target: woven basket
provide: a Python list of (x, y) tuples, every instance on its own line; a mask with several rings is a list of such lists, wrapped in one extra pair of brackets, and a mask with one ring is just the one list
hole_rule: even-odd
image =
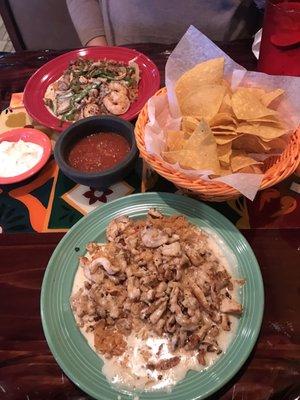
[[(146, 151), (144, 137), (145, 126), (148, 121), (147, 103), (141, 111), (137, 120), (135, 127), (135, 134), (137, 145), (139, 149), (141, 157), (159, 174), (171, 182), (183, 191), (192, 196), (203, 200), (220, 202), (236, 198), (241, 196), (240, 192), (224, 183), (213, 181), (207, 181), (199, 178), (195, 180), (181, 172), (177, 171), (169, 165), (161, 161), (158, 157), (150, 154)], [(287, 147), (283, 153), (279, 156), (268, 158), (265, 164), (265, 173), (260, 188), (260, 190), (270, 187), (285, 179), (295, 171), (300, 161), (300, 128), (298, 131), (294, 132), (290, 139)], [(162, 88), (154, 95), (157, 96), (166, 93), (166, 88)]]

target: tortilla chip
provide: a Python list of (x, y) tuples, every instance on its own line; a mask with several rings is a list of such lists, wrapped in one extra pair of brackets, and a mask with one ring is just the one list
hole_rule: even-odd
[(227, 125), (237, 124), (236, 123), (236, 121), (234, 117), (231, 113), (222, 112), (218, 112), (210, 121), (210, 126)]
[(224, 66), (224, 57), (208, 60), (198, 64), (194, 67), (186, 72), (180, 77), (176, 83), (175, 88), (175, 92), (178, 99), (180, 99), (188, 94), (192, 91), (198, 91), (203, 85), (212, 84), (220, 84), (222, 80), (223, 76)]
[(178, 150), (180, 151), (167, 152), (163, 152), (163, 158), (167, 161), (172, 164), (177, 163), (183, 168), (188, 169), (197, 169), (198, 166), (196, 161), (193, 160), (196, 158), (197, 153), (192, 151), (186, 150)]
[(231, 88), (230, 84), (226, 79), (222, 79), (221, 81), (221, 85), (223, 85), (226, 89), (227, 92), (230, 96), (231, 92)]
[(205, 120), (201, 120), (193, 133), (186, 142), (184, 146), (184, 149), (191, 150), (202, 151), (203, 146), (210, 146), (208, 147), (216, 151), (216, 142), (211, 130), (211, 129)]
[[(168, 162), (172, 164), (179, 163), (180, 166), (185, 169), (204, 170), (210, 170), (215, 171), (211, 168), (211, 164), (204, 162), (207, 160), (201, 160), (199, 156), (199, 153), (193, 150), (179, 150), (177, 151), (167, 152), (163, 152), (162, 154), (164, 159)], [(219, 167), (218, 170), (219, 172)]]
[(261, 173), (260, 163), (251, 156), (264, 160), (264, 154), (271, 155), (283, 150), (286, 146), (288, 130), (275, 109), (267, 107), (285, 92), (281, 89), (268, 91), (259, 87), (239, 87), (233, 93), (229, 82), (224, 77), (224, 58), (217, 58), (200, 63), (182, 75), (175, 85), (175, 91), (182, 116), (181, 131), (168, 131), (166, 135), (168, 151), (163, 153), (163, 158), (172, 164), (179, 163), (183, 168), (214, 171), (214, 175), (225, 175), (236, 172)]
[(228, 142), (228, 143), (221, 145), (217, 145), (218, 159), (219, 157), (220, 164), (224, 167), (228, 167), (230, 164), (230, 158), (232, 151), (232, 142)]
[(190, 137), (185, 143), (182, 150), (167, 152), (163, 152), (163, 158), (167, 161), (173, 164), (177, 162), (184, 168), (203, 170), (212, 170), (216, 174), (218, 174), (220, 169), (220, 164), (217, 155), (217, 145), (211, 130), (205, 121), (200, 121), (199, 125)]
[(284, 94), (284, 90), (282, 89), (276, 89), (274, 90), (264, 94), (261, 98), (262, 103), (266, 106), (269, 106), (273, 101), (279, 97)]
[(198, 89), (194, 90), (190, 92), (184, 96), (178, 99), (180, 109), (183, 116), (193, 116), (201, 119), (203, 118), (209, 121), (211, 119), (216, 115), (219, 110), (222, 101), (226, 90), (223, 86), (219, 85), (205, 85)]
[(228, 113), (232, 115), (233, 115), (233, 113), (231, 101), (231, 95), (230, 95), (227, 93), (226, 93), (222, 101), (220, 108), (220, 112)]
[(259, 165), (255, 164), (254, 165), (250, 165), (246, 167), (242, 168), (237, 172), (241, 173), (252, 173), (261, 174), (263, 172)]
[(243, 150), (249, 153), (269, 153), (272, 148), (267, 142), (265, 142), (260, 138), (258, 136), (243, 134), (244, 135), (239, 135), (234, 141), (232, 145), (232, 148), (238, 150)]
[(250, 123), (270, 123), (274, 125), (283, 126), (282, 122), (281, 122), (277, 116), (278, 115), (271, 115), (273, 116), (261, 117), (263, 118), (248, 119), (247, 121)]
[(262, 96), (265, 95), (266, 91), (264, 89), (256, 87), (245, 87), (249, 93), (250, 93), (254, 96), (261, 100)]
[(251, 165), (255, 165), (262, 164), (262, 162), (259, 162), (253, 158), (242, 151), (235, 151), (232, 153), (231, 160), (230, 160), (232, 172), (236, 172), (242, 169)]
[(270, 147), (272, 151), (283, 151), (286, 147), (288, 142), (288, 138), (285, 134), (285, 136), (270, 140), (271, 141), (264, 141), (264, 144)]
[(268, 141), (265, 141), (258, 137), (257, 136), (244, 134), (239, 136), (234, 140), (232, 145), (233, 149), (245, 150), (245, 151), (250, 153), (267, 154), (273, 152), (282, 152), (286, 148), (288, 140), (288, 136), (285, 136)]
[(236, 131), (239, 133), (242, 133), (254, 135), (258, 136), (263, 139), (266, 140), (271, 140), (279, 137), (282, 136), (287, 133), (287, 130), (283, 127), (279, 127), (273, 126), (270, 124), (257, 124), (242, 123), (237, 127)]
[(176, 131), (170, 130), (166, 132), (166, 143), (169, 151), (171, 151), (180, 150), (183, 146), (185, 142), (185, 133), (182, 131)]
[[(232, 170), (230, 165), (226, 166), (221, 163), (220, 168), (219, 176), (225, 176), (231, 174), (232, 174)], [(212, 175), (211, 177), (213, 177)]]
[(214, 132), (215, 139), (217, 144), (219, 145), (223, 145), (229, 142), (231, 142), (236, 139), (237, 139), (237, 135), (235, 133), (234, 135), (229, 133), (230, 134), (215, 134)]
[(273, 139), (268, 141), (269, 142), (264, 142), (266, 143), (274, 149), (279, 150), (284, 150), (288, 144), (289, 138), (287, 135), (282, 135), (284, 136), (280, 136), (280, 138)]
[(236, 126), (232, 125), (219, 125), (221, 126), (217, 126), (211, 127), (211, 128), (214, 134), (237, 134), (236, 131)]
[(190, 116), (184, 116), (183, 118), (182, 116), (181, 128), (185, 133), (189, 134), (193, 133), (199, 124), (199, 120), (197, 118)]
[(235, 93), (234, 92), (231, 99), (232, 101), (232, 105), (233, 111), (235, 115), (238, 119), (245, 120), (254, 119), (276, 114), (276, 111), (268, 108), (263, 104), (257, 96), (253, 94), (249, 88), (238, 88)]

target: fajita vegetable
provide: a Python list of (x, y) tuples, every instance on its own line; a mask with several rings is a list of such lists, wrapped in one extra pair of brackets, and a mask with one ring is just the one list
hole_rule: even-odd
[(104, 60), (96, 61), (89, 59), (79, 58), (70, 64), (61, 77), (56, 81), (49, 85), (45, 94), (44, 100), (48, 110), (58, 118), (65, 121), (74, 121), (83, 118), (95, 115), (104, 115), (108, 114), (117, 115), (121, 115), (127, 112), (132, 102), (136, 100), (138, 91), (139, 75), (139, 69), (137, 64), (132, 60), (127, 63), (113, 60)]

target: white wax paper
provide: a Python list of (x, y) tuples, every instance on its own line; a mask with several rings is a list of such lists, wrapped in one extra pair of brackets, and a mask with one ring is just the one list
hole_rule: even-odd
[[(166, 146), (165, 135), (166, 130), (176, 130), (180, 128), (181, 116), (174, 90), (175, 84), (182, 74), (200, 62), (219, 57), (223, 57), (225, 61), (224, 73), (225, 77), (231, 84), (233, 91), (238, 86), (256, 86), (271, 90), (279, 88), (285, 90), (285, 101), (281, 101), (278, 110), (284, 120), (288, 125), (291, 133), (298, 127), (300, 118), (300, 79), (296, 77), (278, 76), (273, 76), (262, 73), (248, 71), (234, 61), (203, 34), (191, 25), (171, 54), (166, 65), (166, 80), (167, 94), (153, 97), (148, 102), (148, 112), (149, 120), (145, 128), (145, 145), (148, 152), (160, 158), (162, 162), (183, 173), (192, 177), (210, 180), (209, 175), (214, 171), (190, 170), (181, 168), (179, 164), (172, 165), (163, 160), (160, 155)], [(212, 179), (223, 182), (233, 187), (252, 201), (259, 188), (264, 174), (256, 174), (237, 173)]]
[(259, 57), (260, 48), (262, 35), (262, 28), (255, 34), (254, 39), (252, 46), (252, 51), (256, 58), (258, 59)]

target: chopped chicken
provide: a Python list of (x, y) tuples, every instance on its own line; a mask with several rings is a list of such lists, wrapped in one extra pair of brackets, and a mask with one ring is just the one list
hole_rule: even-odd
[(230, 298), (225, 297), (222, 301), (220, 308), (220, 311), (227, 314), (236, 314), (240, 315), (242, 312), (242, 308), (241, 304), (240, 304), (233, 299), (228, 299)]
[[(194, 351), (200, 364), (206, 365), (205, 356), (207, 352), (221, 353), (217, 338), (221, 331), (229, 331), (231, 327), (230, 314), (240, 315), (243, 307), (233, 297), (233, 288), (237, 284), (209, 247), (207, 234), (194, 226), (183, 216), (164, 216), (155, 209), (150, 209), (146, 220), (133, 220), (123, 215), (111, 221), (107, 228), (106, 235), (108, 240), (107, 244), (91, 243), (87, 245), (87, 255), (80, 258), (80, 265), (83, 269), (86, 280), (82, 288), (71, 297), (71, 305), (79, 325), (88, 331), (94, 331), (95, 348), (106, 357), (120, 356), (126, 348), (126, 337), (132, 332), (142, 332), (145, 337), (149, 334), (155, 334), (169, 339), (169, 347), (174, 351), (183, 348), (187, 351)], [(169, 359), (162, 359), (158, 362), (149, 362), (149, 353), (142, 354), (149, 368), (161, 371), (172, 368), (180, 362), (180, 357), (175, 356)]]
[(148, 363), (147, 366), (148, 369), (162, 371), (170, 369), (179, 364), (180, 360), (180, 357), (176, 356), (169, 359), (163, 359), (157, 363), (156, 364), (152, 363)]

